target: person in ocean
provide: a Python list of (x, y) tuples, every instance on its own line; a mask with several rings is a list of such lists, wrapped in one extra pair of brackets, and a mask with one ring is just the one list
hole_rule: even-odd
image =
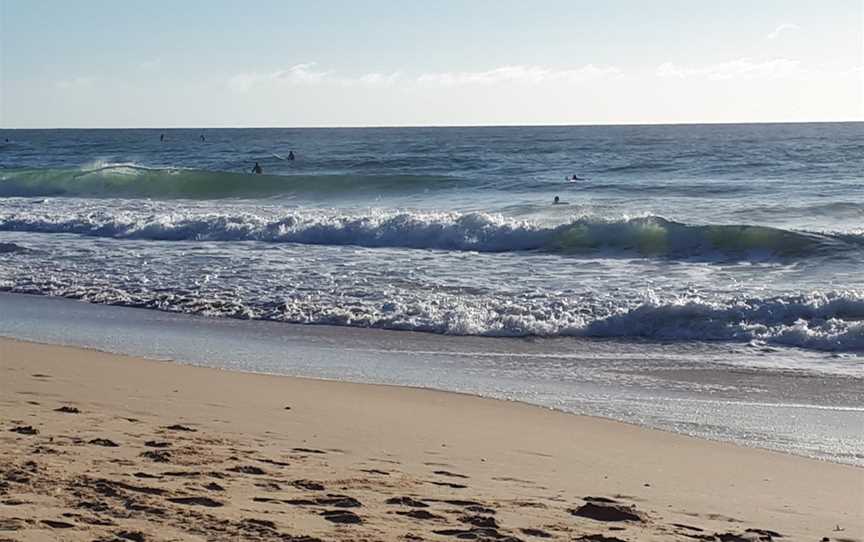
[(262, 174), (263, 170), (261, 166), (260, 166), (258, 162), (256, 162), (251, 171), (251, 173), (256, 174)]
[(585, 178), (579, 177), (575, 174), (573, 174), (568, 180), (571, 182), (581, 181), (588, 180)]
[(292, 149), (292, 151), (289, 151), (287, 158), (288, 161), (293, 161), (295, 160), (295, 156)]
[(163, 142), (164, 140), (164, 133), (160, 134), (160, 142)]
[(554, 205), (567, 205), (567, 203), (560, 200), (559, 196), (555, 196), (553, 202)]
[(203, 142), (207, 141), (206, 140), (205, 136), (202, 133), (200, 136), (200, 140)]

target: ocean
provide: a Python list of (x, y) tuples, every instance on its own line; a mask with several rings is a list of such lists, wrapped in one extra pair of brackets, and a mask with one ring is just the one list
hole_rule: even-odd
[[(0, 334), (71, 343), (237, 369), (431, 387), (519, 400), (681, 432), (864, 465), (864, 124), (858, 123), (714, 125), (430, 128), (89, 130), (0, 130), (0, 317)], [(195, 348), (168, 330), (184, 326), (224, 348)], [(12, 293), (67, 298), (111, 307), (59, 306)], [(334, 343), (355, 353), (333, 366)], [(108, 332), (113, 318), (137, 324)], [(249, 173), (257, 161), (264, 174)]]

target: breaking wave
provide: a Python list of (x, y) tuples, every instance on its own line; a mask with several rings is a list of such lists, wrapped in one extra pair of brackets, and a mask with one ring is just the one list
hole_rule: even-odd
[(95, 303), (214, 317), (260, 320), (313, 325), (327, 325), (413, 331), (452, 335), (506, 337), (580, 337), (664, 341), (722, 341), (747, 343), (757, 348), (773, 345), (829, 352), (864, 352), (864, 292), (854, 290), (761, 298), (745, 297), (712, 300), (694, 297), (644, 299), (635, 303), (624, 301), (598, 304), (587, 299), (522, 299), (455, 296), (426, 298), (403, 294), (380, 301), (347, 304), (344, 298), (292, 294), (278, 301), (237, 297), (235, 292), (206, 296), (185, 290), (142, 289), (140, 285), (115, 285), (107, 289), (103, 283), (86, 284), (87, 278), (65, 279), (56, 277), (0, 282), (0, 291), (29, 294), (60, 296)]
[(602, 251), (620, 252), (648, 257), (688, 258), (709, 257), (741, 259), (775, 257), (789, 258), (830, 257), (864, 249), (864, 235), (856, 233), (813, 233), (750, 225), (694, 225), (681, 223), (654, 216), (626, 219), (580, 218), (554, 227), (487, 213), (370, 211), (361, 215), (343, 215), (313, 210), (297, 211), (266, 217), (251, 213), (178, 213), (127, 211), (42, 212), (32, 209), (25, 211), (0, 212), (0, 231), (66, 233), (107, 238), (170, 241), (252, 241), (322, 245), (341, 245), (486, 252), (541, 251), (562, 254), (586, 254)]

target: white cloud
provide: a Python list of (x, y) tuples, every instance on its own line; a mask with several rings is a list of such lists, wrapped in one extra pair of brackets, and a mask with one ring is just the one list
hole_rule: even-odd
[(315, 68), (316, 64), (312, 62), (293, 65), (289, 68), (263, 73), (255, 72), (239, 74), (230, 78), (228, 82), (229, 89), (238, 93), (245, 93), (256, 87), (271, 85), (315, 85), (326, 84), (342, 86), (390, 86), (401, 80), (401, 75), (397, 72), (391, 74), (369, 73), (358, 76), (340, 76), (331, 71), (320, 71)]
[(436, 85), (450, 87), (472, 85), (494, 85), (508, 83), (535, 84), (548, 83), (574, 83), (602, 79), (620, 78), (624, 73), (616, 67), (589, 64), (578, 68), (566, 69), (552, 69), (539, 66), (526, 66), (522, 65), (504, 66), (484, 71), (466, 72), (438, 72), (426, 73), (411, 77), (405, 77), (400, 71), (388, 74), (375, 72), (358, 75), (342, 75), (329, 71), (320, 71), (315, 68), (316, 63), (303, 63), (284, 69), (267, 72), (253, 72), (234, 75), (228, 81), (228, 88), (235, 93), (245, 93), (259, 87), (286, 85), (312, 85), (388, 87), (400, 84)]
[(78, 76), (73, 78), (56, 82), (55, 85), (57, 88), (64, 89), (85, 88), (93, 86), (95, 78), (91, 76)]
[(616, 78), (622, 76), (621, 70), (614, 67), (602, 67), (589, 64), (580, 68), (572, 69), (557, 70), (536, 66), (524, 66), (518, 65), (501, 67), (485, 71), (471, 72), (442, 72), (422, 74), (415, 80), (420, 84), (436, 84), (446, 86), (479, 85), (494, 84), (509, 82), (536, 84), (547, 82), (561, 82), (570, 83), (605, 78)]
[(792, 31), (799, 30), (800, 26), (796, 24), (792, 23), (782, 23), (773, 31), (766, 36), (766, 39), (773, 40), (779, 37), (782, 33)]
[(283, 70), (277, 70), (266, 73), (253, 72), (235, 75), (229, 79), (228, 86), (232, 91), (240, 93), (248, 92), (254, 87), (264, 84), (313, 84), (322, 82), (328, 77), (330, 73), (314, 70), (315, 63), (300, 63)]
[(656, 69), (655, 74), (662, 78), (676, 78), (681, 79), (693, 77), (699, 77), (716, 80), (768, 78), (772, 79), (788, 77), (801, 74), (803, 70), (800, 65), (800, 61), (796, 60), (781, 58), (761, 61), (750, 58), (743, 58), (700, 67), (690, 67), (680, 66), (670, 62), (663, 63)]

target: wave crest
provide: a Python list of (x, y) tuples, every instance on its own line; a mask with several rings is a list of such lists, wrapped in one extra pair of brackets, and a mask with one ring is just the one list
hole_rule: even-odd
[(104, 212), (50, 213), (32, 210), (0, 213), (0, 231), (67, 233), (99, 237), (169, 241), (253, 241), (323, 245), (339, 245), (489, 252), (503, 252), (536, 250), (562, 254), (588, 254), (600, 251), (636, 254), (647, 257), (690, 258), (698, 257), (741, 258), (835, 256), (864, 247), (864, 235), (851, 233), (831, 234), (792, 231), (762, 226), (710, 225), (685, 224), (654, 216), (626, 219), (581, 218), (556, 226), (544, 226), (528, 220), (518, 220), (488, 213), (375, 212), (359, 215), (341, 215), (323, 211), (305, 210), (274, 217), (264, 217), (249, 213), (222, 214), (206, 213), (148, 213), (129, 211)]
[(454, 177), (429, 175), (252, 175), (248, 173), (148, 167), (135, 164), (96, 164), (92, 167), (76, 169), (26, 169), (4, 170), (0, 176), (0, 197), (60, 197), (188, 199), (257, 198), (302, 193), (323, 194), (369, 192), (411, 192), (444, 188), (458, 185), (461, 181)]
[(30, 211), (0, 213), (0, 231), (18, 231), (48, 233), (66, 233), (109, 238), (169, 241), (252, 241), (325, 245), (343, 245), (484, 252), (539, 251), (573, 255), (610, 251), (651, 257), (692, 258), (700, 257), (743, 258), (775, 257), (796, 258), (837, 255), (864, 247), (864, 234), (826, 234), (793, 231), (761, 226), (741, 225), (688, 225), (653, 216), (629, 219), (580, 218), (558, 226), (544, 226), (531, 221), (513, 219), (486, 213), (467, 213), (371, 212), (361, 215), (344, 215), (309, 210), (273, 217), (264, 217), (252, 214), (106, 212), (50, 213)]

